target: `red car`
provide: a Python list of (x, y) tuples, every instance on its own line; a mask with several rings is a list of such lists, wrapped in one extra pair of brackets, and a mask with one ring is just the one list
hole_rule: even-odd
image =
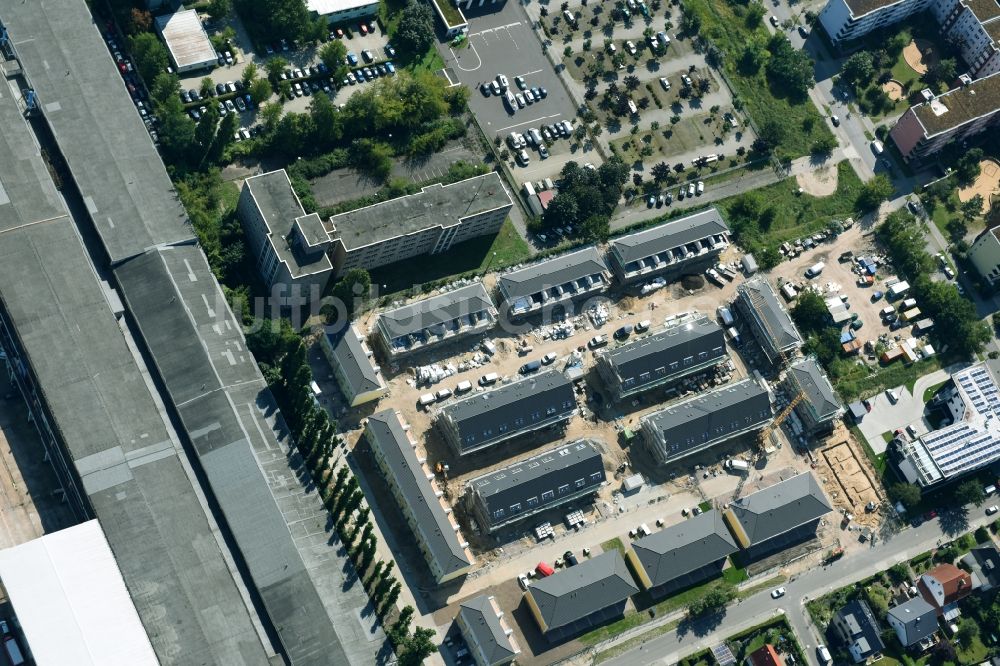
[(367, 35), (368, 33), (368, 28), (366, 24), (362, 22), (362, 23), (359, 24), (359, 29), (362, 35)]
[(553, 574), (554, 570), (551, 566), (544, 562), (540, 562), (536, 567), (536, 571), (539, 577), (547, 577)]

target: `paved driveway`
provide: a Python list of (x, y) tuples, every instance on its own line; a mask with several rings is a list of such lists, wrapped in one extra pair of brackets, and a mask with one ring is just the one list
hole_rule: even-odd
[(921, 377), (916, 381), (912, 395), (904, 385), (896, 388), (900, 398), (894, 406), (883, 391), (874, 397), (872, 410), (863, 418), (859, 428), (876, 454), (884, 453), (888, 444), (881, 435), (886, 432), (890, 432), (914, 423), (919, 433), (929, 430), (923, 419), (924, 404), (922, 395), (927, 388), (947, 380), (950, 375), (948, 371), (942, 369)]

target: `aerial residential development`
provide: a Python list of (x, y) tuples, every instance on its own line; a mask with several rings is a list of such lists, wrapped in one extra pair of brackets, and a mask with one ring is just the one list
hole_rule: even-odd
[(1000, 4), (995, 0), (820, 0), (735, 3), (718, 0), (533, 3), (456, 0), (214, 0), (0, 1), (0, 666), (396, 665), (407, 666), (1000, 664), (1000, 192)]

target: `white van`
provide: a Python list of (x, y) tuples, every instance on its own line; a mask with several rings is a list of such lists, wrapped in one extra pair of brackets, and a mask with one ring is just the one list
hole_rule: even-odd
[(728, 307), (720, 306), (717, 310), (718, 317), (722, 322), (725, 327), (731, 327), (735, 321), (731, 312)]
[(833, 663), (832, 657), (828, 649), (825, 645), (819, 645), (816, 649), (817, 655), (821, 665), (827, 666)]
[(820, 275), (825, 267), (825, 264), (822, 262), (818, 262), (812, 266), (807, 269), (805, 273), (806, 277), (810, 278), (814, 278)]
[(437, 401), (436, 395), (432, 393), (428, 393), (420, 396), (418, 402), (419, 406), (425, 408)]
[(880, 310), (879, 313), (881, 318), (884, 319), (890, 315), (894, 314), (896, 310), (893, 306), (890, 305)]
[(472, 390), (473, 386), (470, 381), (465, 380), (461, 382), (456, 386), (455, 391), (456, 394), (460, 394), (465, 393)]
[(495, 384), (499, 379), (499, 375), (496, 373), (488, 373), (480, 378), (479, 382), (481, 386), (487, 386)]
[(452, 396), (452, 391), (447, 388), (442, 388), (436, 392), (435, 396), (438, 401), (443, 401), (447, 399)]

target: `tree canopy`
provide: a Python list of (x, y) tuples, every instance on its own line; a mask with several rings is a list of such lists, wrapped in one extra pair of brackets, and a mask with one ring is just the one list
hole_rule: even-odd
[(402, 10), (400, 19), (393, 38), (394, 44), (412, 58), (426, 53), (433, 43), (434, 38), (434, 16), (428, 3), (418, 2), (411, 0)]
[(813, 63), (805, 51), (795, 49), (783, 34), (777, 33), (770, 39), (768, 46), (771, 56), (767, 64), (767, 73), (772, 80), (793, 97), (804, 98), (814, 83)]

